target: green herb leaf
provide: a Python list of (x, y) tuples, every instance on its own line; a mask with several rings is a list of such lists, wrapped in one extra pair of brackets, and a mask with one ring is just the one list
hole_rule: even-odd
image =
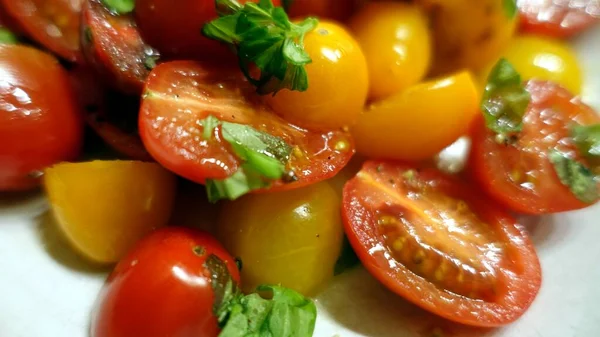
[[(314, 18), (308, 18), (298, 24), (291, 22), (283, 8), (273, 6), (272, 0), (261, 0), (258, 4), (250, 2), (242, 6), (234, 0), (215, 0), (216, 6), (221, 17), (205, 25), (202, 31), (205, 36), (231, 45), (236, 48), (241, 69), (250, 82), (257, 87), (257, 91), (261, 94), (275, 93), (282, 89), (305, 91), (308, 87), (308, 80), (305, 65), (313, 62), (304, 49), (303, 44), (304, 35), (314, 29), (319, 21)], [(251, 65), (255, 65), (260, 71), (260, 78), (253, 78), (249, 70)]]
[(571, 135), (577, 145), (582, 153), (587, 156), (593, 158), (600, 157), (600, 124), (594, 124), (596, 125), (580, 126), (576, 126), (571, 129)]
[(592, 203), (598, 200), (599, 196), (596, 179), (594, 175), (589, 169), (579, 162), (569, 157), (565, 154), (556, 150), (551, 150), (548, 155), (549, 160), (551, 161), (558, 176), (562, 184), (568, 187), (575, 196), (580, 200), (587, 203)]
[(488, 128), (498, 134), (504, 135), (514, 133), (519, 133), (522, 129), (522, 120), (530, 101), (530, 95), (523, 85), (519, 74), (507, 60), (501, 59), (494, 67), (489, 76), (481, 104), (481, 108)]
[(135, 7), (135, 0), (102, 0), (102, 1), (107, 8), (112, 12), (120, 15), (125, 14), (132, 13)]
[(282, 5), (283, 7), (286, 11), (287, 13), (290, 9), (292, 4), (293, 4), (294, 0), (282, 0)]
[(232, 309), (228, 320), (218, 337), (251, 337), (273, 337), (277, 336), (296, 337), (312, 337), (316, 321), (317, 310), (315, 305), (311, 300), (292, 290), (278, 286), (263, 286), (258, 287), (258, 291), (272, 293), (272, 300), (267, 300), (256, 294), (251, 294), (240, 298), (238, 304)]
[(0, 44), (16, 44), (18, 43), (18, 39), (16, 35), (14, 34), (9, 30), (5, 28), (0, 27)]
[(223, 139), (229, 143), (235, 153), (243, 163), (239, 169), (231, 176), (222, 180), (209, 179), (205, 182), (209, 201), (214, 202), (223, 199), (234, 200), (251, 191), (268, 187), (272, 181), (282, 178), (286, 170), (286, 166), (293, 148), (282, 139), (257, 130), (248, 125), (219, 121), (215, 116), (209, 116), (201, 122), (203, 129), (203, 137), (206, 141), (212, 138), (215, 128), (220, 125)]
[(508, 18), (512, 19), (516, 17), (518, 11), (517, 0), (503, 0), (503, 7)]
[(360, 264), (360, 260), (354, 251), (346, 236), (344, 236), (344, 240), (342, 245), (342, 249), (339, 257), (335, 264), (334, 271), (334, 275), (338, 275), (349, 269), (350, 269)]

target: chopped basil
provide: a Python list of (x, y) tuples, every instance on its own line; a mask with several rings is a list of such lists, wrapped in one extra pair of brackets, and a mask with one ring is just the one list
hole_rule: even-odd
[(501, 59), (495, 66), (489, 76), (481, 104), (481, 108), (485, 119), (486, 125), (489, 129), (500, 135), (506, 136), (508, 134), (519, 133), (522, 129), (522, 120), (530, 101), (530, 94), (525, 88), (522, 82), (519, 74), (507, 60)]
[(133, 11), (135, 7), (135, 0), (102, 0), (102, 1), (107, 8), (112, 12), (118, 14), (127, 14), (133, 12)]
[(596, 125), (581, 126), (577, 126), (573, 127), (571, 131), (571, 135), (573, 139), (579, 148), (582, 154), (588, 157), (600, 157), (600, 124), (594, 124)]
[(14, 34), (9, 30), (5, 28), (0, 27), (0, 44), (14, 44), (18, 43), (18, 39), (16, 35)]
[(512, 19), (516, 17), (518, 11), (517, 0), (503, 0), (503, 8), (508, 18)]
[(203, 126), (203, 139), (211, 139), (217, 126), (220, 126), (223, 139), (229, 143), (235, 153), (242, 162), (240, 168), (228, 178), (221, 180), (207, 179), (206, 184), (209, 199), (212, 203), (222, 199), (234, 200), (251, 191), (268, 187), (272, 181), (282, 178), (286, 172), (286, 164), (293, 148), (282, 139), (260, 131), (248, 125), (219, 121), (215, 116), (209, 116), (201, 122)]
[(557, 174), (562, 184), (568, 187), (575, 196), (580, 200), (587, 203), (594, 203), (599, 197), (596, 180), (594, 175), (589, 169), (579, 162), (569, 157), (565, 154), (554, 149), (549, 152), (548, 157), (552, 163)]

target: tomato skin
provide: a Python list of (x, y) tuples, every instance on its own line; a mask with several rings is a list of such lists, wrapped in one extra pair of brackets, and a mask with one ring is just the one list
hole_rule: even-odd
[(367, 61), (369, 77), (369, 98), (374, 99), (381, 99), (401, 91), (423, 79), (429, 69), (431, 57), (431, 39), (429, 30), (428, 19), (421, 9), (415, 5), (396, 2), (370, 2), (349, 20), (349, 26), (364, 52)]
[[(536, 296), (541, 284), (540, 264), (533, 246), (524, 229), (505, 212), (495, 206), (474, 188), (434, 169), (420, 169), (401, 163), (374, 161), (367, 161), (358, 175), (347, 183), (344, 189), (342, 214), (346, 233), (350, 242), (366, 269), (389, 289), (421, 307), (447, 319), (464, 324), (485, 327), (493, 327), (507, 324), (519, 318), (530, 305)], [(386, 207), (395, 207), (403, 223), (418, 220), (429, 225), (436, 224), (430, 217), (442, 214), (457, 216), (469, 213), (478, 219), (481, 232), (466, 231), (469, 240), (477, 240), (483, 236), (491, 236), (503, 252), (494, 263), (496, 267), (493, 277), (496, 283), (491, 299), (473, 299), (439, 287), (426, 277), (419, 276), (394, 257), (396, 253), (385, 241), (383, 231), (391, 222), (385, 222), (378, 212)], [(445, 230), (452, 234), (452, 223), (464, 229), (462, 218), (455, 217), (453, 222), (438, 224), (438, 229), (448, 226)], [(460, 249), (458, 242), (453, 242), (445, 253), (450, 254)], [(427, 198), (437, 197), (438, 203), (427, 206)], [(418, 186), (418, 190), (409, 193), (407, 186)], [(434, 241), (441, 232), (433, 234)], [(463, 286), (470, 287), (467, 279)], [(426, 256), (423, 265), (430, 261)], [(459, 228), (455, 233), (464, 233)], [(454, 281), (458, 284), (463, 281)]]
[(536, 1), (538, 0), (519, 0), (517, 3), (519, 8), (520, 20), (520, 28), (523, 32), (560, 38), (569, 38), (589, 28), (600, 21), (600, 8), (597, 2), (593, 0), (580, 1), (558, 0)]
[(549, 82), (532, 80), (527, 82), (527, 89), (533, 98), (525, 115), (523, 128), (516, 143), (510, 146), (496, 143), (494, 139), (495, 135), (486, 129), (482, 119), (475, 123), (472, 133), (472, 146), (469, 162), (469, 168), (473, 177), (484, 190), (499, 203), (516, 212), (539, 215), (579, 209), (590, 206), (575, 197), (568, 187), (561, 183), (548, 157), (548, 151), (554, 148), (569, 154), (575, 159), (587, 163), (571, 139), (569, 128), (574, 122), (582, 125), (599, 124), (600, 119), (591, 108), (587, 106), (565, 89), (556, 84)]
[(83, 7), (82, 14), (82, 24), (81, 45), (86, 60), (92, 64), (99, 74), (103, 76), (107, 83), (116, 87), (125, 93), (139, 95), (142, 91), (145, 80), (151, 71), (144, 63), (150, 58), (156, 58), (160, 56), (158, 52), (144, 42), (141, 37), (132, 15), (114, 15), (98, 0), (87, 0)]
[(82, 143), (83, 127), (80, 113), (71, 82), (67, 74), (55, 58), (48, 54), (32, 48), (16, 45), (0, 45), (0, 71), (3, 75), (0, 82), (0, 191), (17, 190), (24, 190), (36, 187), (40, 183), (36, 173), (57, 162), (75, 159), (79, 154)]
[(79, 46), (79, 36), (80, 14), (84, 0), (0, 0), (9, 15), (13, 17), (27, 34), (47, 48), (61, 57), (72, 62), (80, 62), (82, 58)]
[(304, 41), (304, 48), (312, 59), (312, 63), (305, 65), (308, 77), (308, 88), (305, 92), (291, 91), (286, 89), (279, 91), (276, 95), (266, 97), (268, 104), (279, 114), (289, 121), (304, 127), (312, 129), (342, 128), (353, 125), (366, 102), (369, 85), (369, 78), (366, 59), (359, 44), (344, 27), (334, 22), (320, 21), (317, 27), (306, 35)]
[(317, 16), (315, 17), (334, 20), (342, 22), (350, 17), (363, 1), (361, 0), (293, 0), (288, 12), (290, 17), (297, 18), (302, 18), (310, 16)]
[(329, 130), (320, 132), (308, 131), (291, 124), (279, 117), (262, 102), (262, 98), (257, 95), (254, 87), (245, 80), (239, 69), (222, 68), (189, 61), (176, 61), (161, 64), (153, 70), (147, 81), (140, 111), (139, 122), (139, 132), (145, 147), (154, 159), (173, 172), (197, 183), (204, 183), (206, 179), (224, 179), (236, 172), (240, 165), (239, 159), (231, 150), (226, 142), (217, 137), (206, 140), (203, 136), (203, 127), (197, 122), (211, 115), (223, 121), (250, 125), (259, 130), (281, 138), (299, 150), (293, 152), (288, 165), (296, 174), (297, 181), (289, 183), (274, 181), (269, 191), (293, 189), (330, 178), (342, 169), (354, 153), (354, 145), (349, 133)]
[(216, 337), (219, 331), (216, 318), (212, 311), (215, 297), (211, 283), (211, 273), (205, 263), (210, 255), (214, 255), (225, 263), (234, 281), (239, 283), (239, 273), (233, 259), (217, 241), (206, 233), (184, 228), (171, 227), (156, 231), (141, 241), (115, 268), (101, 292), (92, 320), (91, 337), (128, 337), (135, 336), (162, 337), (166, 336), (193, 337), (201, 336)]
[(467, 133), (471, 123), (478, 111), (479, 95), (473, 79), (469, 73), (463, 72), (446, 77), (416, 84), (404, 91), (372, 104), (359, 116), (358, 121), (352, 130), (358, 153), (370, 158), (381, 158), (412, 161), (418, 161), (428, 159), (451, 144), (462, 135)]
[[(164, 0), (137, 0), (135, 12), (136, 20), (145, 41), (165, 55), (177, 57), (208, 58), (220, 60), (224, 57), (233, 59), (233, 54), (223, 45), (216, 41), (206, 38), (201, 34), (201, 30), (205, 23), (217, 18), (214, 0), (180, 0), (176, 1)], [(239, 3), (254, 2), (259, 2), (256, 0), (244, 0)], [(280, 6), (280, 0), (272, 1), (276, 6)]]

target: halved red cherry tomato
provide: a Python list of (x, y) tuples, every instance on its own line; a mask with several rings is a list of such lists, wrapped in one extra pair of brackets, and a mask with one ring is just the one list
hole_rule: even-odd
[(255, 92), (255, 88), (246, 81), (239, 70), (204, 66), (199, 63), (188, 61), (178, 61), (160, 64), (152, 72), (147, 81), (140, 112), (139, 128), (142, 139), (149, 153), (161, 164), (172, 171), (195, 182), (202, 183), (207, 179), (224, 179), (236, 172), (240, 164), (239, 160), (230, 149), (228, 144), (220, 139), (212, 142), (203, 138), (203, 127), (199, 121), (211, 115), (223, 121), (249, 125), (260, 131), (279, 137), (295, 148), (287, 167), (296, 173), (297, 181), (290, 183), (275, 181), (272, 188), (279, 190), (296, 188), (332, 177), (345, 166), (354, 152), (353, 143), (348, 133), (341, 131), (308, 131), (290, 124), (272, 112)]
[(60, 161), (74, 160), (78, 155), (82, 144), (83, 124), (73, 88), (67, 73), (61, 66), (56, 58), (49, 54), (26, 46), (0, 44), (0, 191), (29, 189), (38, 185), (41, 170)]
[(540, 264), (533, 246), (523, 228), (516, 221), (471, 187), (434, 169), (419, 170), (407, 165), (390, 162), (368, 161), (357, 175), (345, 185), (343, 197), (343, 216), (346, 235), (367, 270), (392, 291), (423, 308), (452, 321), (475, 326), (492, 327), (507, 324), (521, 316), (534, 300), (541, 283)]
[[(137, 0), (135, 12), (136, 19), (145, 40), (162, 53), (170, 56), (221, 59), (228, 56), (233, 60), (232, 53), (223, 45), (218, 42), (204, 37), (200, 32), (205, 23), (217, 18), (214, 0)], [(258, 2), (258, 0), (240, 0), (239, 3)], [(279, 0), (272, 1), (277, 6), (281, 5)]]
[(519, 8), (521, 21), (521, 29), (526, 32), (552, 36), (552, 37), (565, 38), (572, 36), (588, 28), (596, 23), (600, 22), (600, 3), (596, 0), (582, 0), (578, 1), (566, 0), (518, 0), (517, 4)]
[(143, 88), (144, 83), (152, 68), (155, 61), (159, 56), (158, 52), (144, 42), (141, 37), (132, 15), (116, 15), (112, 13), (98, 0), (88, 0), (84, 6), (82, 12), (82, 49), (86, 58), (110, 84), (114, 85), (123, 92), (133, 94), (140, 94)]
[(176, 336), (218, 336), (219, 329), (213, 308), (218, 307), (223, 298), (226, 285), (219, 283), (226, 278), (227, 271), (235, 282), (239, 283), (239, 273), (233, 259), (216, 239), (205, 233), (189, 229), (173, 227), (158, 230), (139, 242), (127, 256), (117, 265), (100, 294), (100, 298), (92, 320), (91, 337), (127, 337), (138, 336), (153, 337)]
[(577, 199), (567, 186), (562, 184), (548, 156), (550, 150), (555, 149), (571, 155), (575, 160), (586, 162), (579, 152), (570, 135), (570, 128), (575, 124), (586, 125), (599, 123), (600, 119), (591, 108), (584, 104), (565, 89), (554, 83), (534, 80), (528, 82), (526, 88), (531, 93), (531, 102), (523, 120), (523, 128), (514, 144), (497, 143), (495, 134), (486, 128), (482, 119), (474, 126), (472, 146), (469, 165), (475, 179), (489, 195), (505, 206), (517, 212), (532, 214), (544, 214), (579, 209), (589, 205)]
[(82, 5), (85, 0), (0, 0), (9, 15), (18, 21), (20, 27), (30, 36), (42, 45), (66, 60), (74, 62), (82, 59), (79, 46), (80, 14)]

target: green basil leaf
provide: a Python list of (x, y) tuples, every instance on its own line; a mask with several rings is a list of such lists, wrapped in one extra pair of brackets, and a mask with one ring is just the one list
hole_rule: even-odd
[(594, 124), (596, 125), (580, 126), (576, 126), (571, 129), (571, 135), (581, 152), (585, 155), (589, 157), (600, 157), (600, 124)]
[(252, 127), (247, 125), (227, 122), (222, 122), (222, 128), (223, 138), (232, 144), (236, 144), (244, 147), (248, 150), (263, 154), (270, 157), (274, 158), (283, 163), (288, 162), (292, 147), (282, 139), (264, 132), (259, 131)]
[(222, 180), (210, 179), (206, 180), (205, 185), (209, 201), (213, 203), (223, 199), (234, 200), (254, 190), (265, 188), (270, 186), (270, 181), (269, 181), (251, 166), (246, 163), (241, 166), (234, 174), (227, 178)]
[(102, 1), (107, 8), (112, 12), (120, 15), (125, 14), (132, 13), (135, 7), (135, 0), (102, 0)]
[(503, 0), (503, 7), (506, 14), (508, 18), (512, 19), (515, 18), (518, 12), (517, 0)]
[(338, 275), (343, 273), (343, 272), (356, 266), (360, 264), (360, 261), (358, 257), (352, 247), (346, 236), (344, 236), (344, 240), (342, 245), (342, 249), (339, 257), (335, 264), (334, 271), (334, 275)]
[(598, 200), (599, 196), (596, 179), (594, 175), (589, 169), (579, 162), (569, 157), (565, 154), (556, 150), (551, 150), (548, 155), (549, 160), (551, 161), (558, 176), (562, 184), (568, 187), (575, 196), (580, 200), (586, 203), (592, 203)]
[(201, 123), (203, 127), (203, 137), (205, 140), (209, 140), (213, 137), (215, 128), (220, 124), (220, 120), (215, 117), (211, 115), (208, 116), (208, 117), (201, 121)]
[(489, 76), (482, 100), (481, 107), (486, 122), (486, 126), (491, 130), (499, 134), (507, 134), (520, 132), (522, 129), (522, 120), (530, 101), (530, 94), (525, 88), (522, 82), (519, 74), (507, 60), (501, 59), (494, 67)]
[(18, 43), (18, 39), (16, 35), (14, 34), (9, 30), (5, 28), (0, 27), (0, 44), (16, 44)]
[[(315, 18), (308, 18), (298, 24), (291, 22), (283, 8), (273, 6), (272, 0), (261, 0), (258, 4), (250, 2), (238, 7), (228, 4), (233, 0), (216, 0), (218, 11), (222, 17), (211, 22), (204, 26), (202, 33), (209, 38), (229, 44), (236, 48), (240, 66), (244, 74), (252, 84), (257, 87), (257, 92), (261, 94), (276, 93), (280, 90), (285, 89), (304, 91), (308, 89), (308, 78), (304, 67), (312, 61), (304, 49), (303, 44), (304, 35), (315, 28), (318, 22)], [(253, 78), (247, 68), (253, 64), (260, 70), (260, 78)]]

